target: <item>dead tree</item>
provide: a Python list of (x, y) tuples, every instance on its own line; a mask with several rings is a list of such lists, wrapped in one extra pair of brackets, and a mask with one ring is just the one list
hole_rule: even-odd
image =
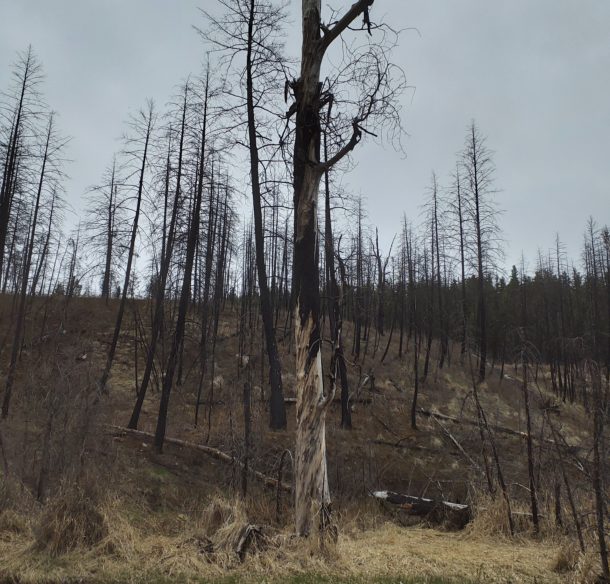
[(498, 213), (493, 200), (493, 182), (494, 166), (491, 151), (487, 148), (485, 139), (473, 121), (469, 126), (462, 156), (462, 166), (466, 179), (466, 187), (469, 200), (468, 208), (474, 231), (474, 246), (476, 257), (476, 268), (478, 291), (478, 325), (479, 363), (478, 372), (480, 380), (484, 380), (486, 375), (486, 368), (488, 341), (488, 311), (486, 293), (486, 276), (490, 269), (493, 261), (494, 253), (498, 253), (499, 229), (496, 222), (496, 217)]
[(209, 68), (206, 72), (203, 101), (203, 111), (201, 123), (197, 167), (197, 180), (189, 227), (182, 285), (180, 295), (175, 329), (172, 338), (172, 342), (166, 366), (155, 433), (155, 449), (161, 453), (165, 438), (170, 396), (178, 363), (179, 353), (184, 339), (184, 335), (187, 311), (191, 294), (191, 280), (194, 263), (195, 253), (199, 239), (200, 217), (203, 196), (204, 172), (207, 159), (208, 131), (209, 79)]
[(375, 239), (374, 252), (377, 265), (377, 287), (378, 303), (376, 324), (379, 335), (383, 337), (385, 326), (385, 299), (386, 277), (388, 265), (391, 256), (394, 239), (393, 239), (386, 257), (383, 261), (379, 245), (378, 229), (376, 227), (375, 232)]
[(443, 299), (443, 292), (444, 288), (441, 273), (441, 259), (439, 229), (439, 200), (437, 180), (434, 172), (433, 174), (432, 201), (433, 207), (432, 211), (434, 238), (434, 245), (436, 256), (436, 273), (431, 276), (436, 278), (438, 289), (439, 329), (440, 337), (440, 345), (439, 368), (443, 367), (445, 359), (448, 354), (448, 339), (447, 335), (445, 309)]
[(126, 305), (131, 278), (132, 266), (138, 232), (141, 206), (144, 190), (148, 151), (155, 121), (155, 117), (153, 104), (150, 100), (146, 111), (140, 111), (139, 115), (133, 122), (134, 127), (139, 136), (133, 139), (143, 141), (142, 150), (134, 154), (139, 160), (139, 169), (137, 173), (138, 179), (136, 195), (136, 202), (127, 257), (125, 274), (119, 307), (112, 339), (107, 355), (106, 364), (99, 381), (99, 392), (105, 392), (119, 339), (123, 317)]
[[(250, 173), (252, 193), (256, 258), (262, 317), (265, 335), (265, 341), (269, 363), (271, 392), (270, 401), (270, 427), (274, 429), (286, 429), (286, 416), (282, 384), (281, 365), (273, 321), (273, 314), (267, 276), (264, 242), (262, 210), (262, 195), (259, 171), (260, 164), (259, 153), (256, 109), (263, 87), (255, 91), (254, 78), (260, 79), (265, 72), (261, 71), (261, 67), (268, 67), (278, 55), (279, 47), (270, 46), (267, 39), (278, 29), (283, 17), (281, 12), (269, 4), (254, 0), (249, 0), (247, 10), (246, 89), (248, 131), (250, 162)], [(264, 91), (268, 90), (269, 73), (264, 78), (266, 82)]]
[[(328, 313), (333, 349), (330, 366), (332, 382), (336, 384), (337, 372), (341, 385), (341, 428), (352, 429), (351, 408), (349, 401), (349, 387), (347, 373), (347, 368), (343, 351), (342, 329), (343, 325), (343, 292), (345, 285), (345, 268), (339, 254), (339, 250), (335, 251), (332, 223), (331, 202), (329, 169), (324, 172), (325, 204), (324, 248), (328, 302)], [(335, 266), (335, 254), (339, 257), (340, 269), (342, 276), (342, 285), (340, 289), (337, 280)], [(326, 161), (328, 156), (327, 137), (325, 131), (324, 136), (324, 157)]]
[(523, 338), (520, 358), (522, 367), (522, 388), (526, 421), (526, 431), (528, 475), (532, 521), (535, 533), (539, 533), (539, 519), (537, 489), (534, 471), (534, 462), (531, 415), (530, 400), (528, 384), (529, 362), (533, 351), (528, 345), (525, 338)]
[(21, 286), (10, 363), (8, 369), (2, 405), (2, 416), (3, 420), (8, 415), (17, 362), (21, 348), (22, 338), (25, 319), (28, 286), (32, 260), (33, 249), (35, 244), (36, 230), (43, 192), (48, 184), (58, 181), (56, 161), (61, 150), (65, 145), (65, 141), (57, 138), (55, 133), (53, 112), (49, 116), (38, 181), (29, 236), (25, 250), (25, 256), (22, 267)]
[(216, 198), (215, 193), (214, 165), (212, 164), (210, 187), (210, 201), (208, 207), (207, 233), (203, 271), (203, 283), (201, 317), (201, 332), (199, 352), (200, 372), (195, 410), (195, 425), (198, 425), (199, 408), (201, 404), (201, 397), (207, 362), (207, 347), (209, 322), (210, 318), (210, 300), (209, 298), (211, 286), (215, 245), (217, 228), (219, 220), (219, 205), (220, 197), (219, 188)]
[(603, 438), (605, 421), (607, 417), (607, 406), (608, 394), (606, 389), (606, 396), (602, 392), (602, 381), (600, 369), (597, 363), (590, 361), (588, 365), (589, 373), (593, 387), (593, 450), (592, 483), (595, 499), (596, 530), (597, 534), (600, 563), (604, 582), (610, 582), (610, 572), (605, 527), (605, 521), (606, 503), (603, 482)]
[[(138, 391), (136, 401), (128, 425), (129, 429), (137, 429), (140, 415), (154, 366), (158, 340), (162, 330), (167, 282), (172, 259), (176, 234), (176, 227), (180, 203), (184, 156), (189, 87), (186, 82), (183, 89), (183, 98), (181, 106), (175, 191), (171, 208), (171, 216), (168, 230), (165, 225), (166, 220), (164, 215), (164, 222), (162, 238), (161, 263), (155, 290), (155, 307), (152, 322), (151, 334), (147, 352), (147, 357), (141, 384)], [(170, 157), (169, 152), (166, 165), (164, 214), (167, 207), (167, 200), (169, 188), (169, 179)]]
[(272, 161), (266, 160), (261, 150), (271, 141), (265, 134), (272, 123), (268, 113), (274, 97), (280, 97), (284, 82), (284, 69), (283, 45), (280, 35), (285, 18), (284, 9), (266, 0), (219, 0), (227, 12), (218, 20), (205, 13), (214, 32), (204, 32), (203, 36), (212, 43), (215, 48), (222, 50), (229, 68), (229, 81), (237, 86), (230, 89), (232, 109), (237, 107), (236, 129), (240, 130), (245, 119), (249, 160), (249, 170), (254, 222), (254, 233), (260, 302), (266, 350), (269, 365), (270, 399), (270, 427), (277, 430), (286, 428), (286, 423), (280, 358), (274, 325), (273, 311), (274, 273), (272, 260), (272, 286), (270, 291), (268, 276), (268, 267), (265, 255), (265, 241), (263, 209), (267, 187), (266, 172)]
[(42, 79), (42, 68), (30, 46), (25, 53), (19, 54), (14, 73), (14, 85), (12, 93), (9, 97), (10, 102), (6, 105), (9, 122), (9, 134), (6, 140), (5, 154), (2, 166), (2, 182), (0, 190), (0, 279), (4, 272), (4, 255), (10, 219), (13, 215), (12, 211), (17, 187), (20, 181), (20, 177), (27, 168), (27, 164), (28, 134), (36, 136), (38, 132), (36, 126), (43, 109), (38, 89)]
[(413, 237), (405, 219), (403, 231), (403, 236), (404, 240), (403, 244), (406, 249), (406, 254), (408, 281), (409, 313), (411, 322), (413, 327), (413, 393), (411, 407), (410, 418), (411, 428), (415, 430), (417, 427), (417, 405), (419, 390), (419, 360), (420, 334), (420, 327), (418, 317), (418, 311), (416, 287), (416, 279), (417, 251)]
[(321, 71), (326, 51), (359, 17), (363, 17), (363, 28), (373, 29), (368, 12), (374, 0), (359, 0), (332, 24), (324, 25), (321, 19), (321, 0), (301, 0), (302, 46), (299, 78), (289, 83), (294, 99), (288, 116), (296, 115), (293, 164), (294, 202), (295, 217), (293, 282), (296, 358), (296, 378), (297, 410), (295, 472), (296, 493), (295, 502), (296, 533), (304, 537), (310, 534), (314, 518), (319, 513), (322, 528), (328, 519), (330, 500), (326, 462), (325, 431), (326, 409), (333, 399), (332, 392), (324, 393), (319, 322), (320, 302), (317, 227), (317, 211), (319, 187), (323, 174), (351, 152), (357, 146), (366, 130), (366, 123), (396, 113), (390, 67), (382, 54), (369, 45), (363, 62), (370, 66), (368, 74), (358, 77), (367, 84), (351, 121), (350, 135), (326, 162), (321, 163), (321, 110), (332, 101), (332, 95), (323, 90)]
[(453, 184), (452, 189), (456, 199), (449, 205), (455, 216), (455, 223), (457, 227), (455, 240), (457, 240), (460, 270), (460, 310), (461, 314), (460, 347), (460, 360), (463, 365), (466, 350), (467, 332), (467, 309), (466, 286), (466, 242), (465, 219), (464, 198), (461, 180), (461, 170), (458, 163), (453, 178)]
[(130, 231), (125, 212), (126, 201), (122, 194), (122, 181), (119, 175), (120, 170), (115, 157), (111, 166), (105, 171), (102, 183), (93, 187), (87, 195), (88, 202), (86, 210), (86, 218), (84, 224), (86, 236), (85, 241), (85, 246), (91, 258), (91, 271), (101, 276), (101, 296), (107, 304), (112, 295), (112, 289), (116, 274), (120, 269), (124, 255), (124, 250), (128, 248)]

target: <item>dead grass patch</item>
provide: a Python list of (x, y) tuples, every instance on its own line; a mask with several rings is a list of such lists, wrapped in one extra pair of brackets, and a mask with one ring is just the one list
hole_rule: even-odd
[(108, 531), (104, 515), (100, 512), (97, 502), (94, 497), (80, 486), (63, 487), (51, 500), (44, 509), (34, 530), (35, 538), (35, 548), (40, 551), (45, 550), (50, 556), (55, 557), (80, 547), (89, 548), (97, 544), (106, 536)]

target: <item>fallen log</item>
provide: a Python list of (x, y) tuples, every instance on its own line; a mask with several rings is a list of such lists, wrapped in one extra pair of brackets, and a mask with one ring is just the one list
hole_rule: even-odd
[(375, 491), (370, 494), (376, 498), (382, 500), (395, 506), (411, 515), (420, 516), (433, 523), (446, 523), (458, 529), (462, 529), (472, 518), (470, 505), (468, 505), (401, 494), (391, 491)]
[(478, 473), (482, 472), (480, 467), (465, 450), (459, 442), (440, 421), (436, 416), (432, 416), (432, 418), (439, 426), (443, 432), (454, 446), (456, 446), (461, 453), (471, 465)]
[(426, 452), (438, 453), (441, 450), (438, 448), (432, 447), (409, 443), (405, 442), (405, 440), (409, 440), (413, 437), (408, 437), (399, 439), (393, 442), (380, 439), (374, 439), (368, 440), (368, 443), (377, 445), (390, 447), (395, 448), (399, 448), (407, 450), (416, 450)]
[[(166, 437), (164, 442), (177, 446), (198, 451), (203, 453), (217, 460), (232, 464), (236, 464), (243, 468), (243, 463), (237, 459), (222, 451), (211, 447), (181, 440), (179, 439)], [(275, 489), (280, 489), (286, 492), (292, 492), (292, 486), (286, 483), (281, 482), (249, 467), (248, 472), (263, 483), (267, 487)], [(120, 433), (122, 435), (130, 435), (148, 439), (154, 439), (154, 434), (146, 432), (113, 425), (106, 425), (111, 431)]]
[[(418, 413), (427, 417), (436, 418), (440, 420), (447, 421), (457, 424), (462, 424), (474, 426), (478, 426), (479, 425), (477, 421), (466, 419), (462, 419), (440, 413), (441, 412), (431, 411), (419, 408)], [(496, 432), (504, 433), (524, 438), (528, 437), (526, 433), (515, 430), (502, 426), (494, 425), (490, 425), (491, 429)]]
[[(373, 402), (371, 398), (349, 398), (349, 404), (360, 404), (369, 405)], [(284, 397), (284, 404), (291, 405), (296, 404), (296, 398), (290, 397)], [(332, 403), (341, 403), (341, 397), (336, 397), (338, 398), (334, 398)]]
[[(418, 407), (418, 414), (429, 417), (458, 424), (468, 425), (477, 427), (479, 423), (473, 420), (457, 418), (434, 411), (429, 411)], [(489, 428), (495, 432), (502, 433), (518, 437), (522, 439), (527, 439), (527, 432), (518, 431), (504, 426), (490, 424)], [(572, 452), (577, 452), (585, 449), (583, 447), (575, 445), (571, 445), (564, 441), (567, 449)], [(544, 437), (543, 442), (547, 444), (553, 445), (555, 444), (554, 440)], [(540, 442), (540, 439), (536, 436), (531, 436), (534, 441)]]

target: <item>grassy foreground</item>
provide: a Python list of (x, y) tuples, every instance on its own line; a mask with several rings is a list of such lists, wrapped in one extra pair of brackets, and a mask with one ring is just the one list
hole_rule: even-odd
[(241, 515), (226, 519), (212, 538), (218, 551), (208, 555), (204, 545), (208, 540), (197, 522), (186, 520), (182, 530), (172, 535), (143, 533), (115, 515), (118, 510), (108, 509), (109, 531), (101, 542), (88, 550), (76, 549), (57, 556), (36, 548), (36, 541), (27, 529), (20, 532), (16, 525), (12, 535), (5, 530), (0, 541), (0, 582), (36, 583), (109, 582), (153, 583), (178, 582), (217, 582), (221, 584), (248, 582), (311, 584), (319, 582), (328, 584), (376, 582), (380, 584), (432, 584), (568, 582), (587, 582), (585, 564), (565, 575), (556, 572), (559, 545), (546, 542), (520, 541), (483, 537), (472, 532), (452, 533), (419, 527), (404, 528), (391, 523), (382, 524), (374, 528), (342, 534), (338, 542), (321, 553), (317, 542), (303, 542), (280, 532), (274, 535), (266, 545), (253, 549), (242, 562), (231, 552)]

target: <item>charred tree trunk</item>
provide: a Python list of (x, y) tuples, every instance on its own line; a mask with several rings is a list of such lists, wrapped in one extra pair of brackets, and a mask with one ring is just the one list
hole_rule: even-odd
[(528, 473), (531, 509), (532, 515), (532, 521), (535, 533), (539, 533), (539, 516), (538, 509), (537, 490), (534, 472), (534, 463), (530, 405), (528, 383), (528, 368), (527, 355), (522, 354), (522, 369), (523, 379), (522, 386), (526, 419), (527, 441)]
[[(181, 183), (187, 106), (188, 86), (185, 86), (179, 145), (177, 170), (176, 187), (172, 208), (169, 230), (165, 237), (165, 231), (161, 257), (161, 269), (156, 286), (155, 310), (153, 315), (151, 335), (147, 353), (147, 358), (141, 384), (138, 391), (136, 402), (128, 425), (129, 429), (137, 429), (139, 419), (153, 369), (158, 341), (163, 325), (166, 287), (173, 251), (181, 187)], [(166, 190), (169, 186), (169, 171), (170, 161), (168, 152), (166, 184)]]
[(448, 352), (448, 340), (447, 336), (445, 318), (443, 300), (443, 283), (441, 277), (440, 250), (439, 237), (438, 204), (437, 182), (435, 173), (433, 175), (433, 221), (434, 243), (436, 254), (436, 274), (432, 273), (432, 280), (436, 276), (438, 288), (438, 299), (440, 334), (440, 345), (439, 368), (442, 368)]
[(201, 206), (203, 195), (204, 169), (207, 153), (206, 148), (208, 109), (209, 71), (208, 71), (205, 85), (204, 106), (199, 153), (198, 169), (197, 174), (198, 178), (188, 232), (188, 236), (183, 280), (179, 302), (177, 320), (164, 376), (154, 441), (156, 451), (161, 452), (164, 444), (171, 391), (178, 362), (179, 354), (183, 341), (188, 307), (190, 299), (192, 274), (196, 248), (198, 244)]
[(295, 517), (297, 535), (306, 536), (310, 534), (315, 515), (326, 517), (330, 504), (326, 458), (325, 427), (326, 411), (334, 396), (324, 393), (319, 322), (320, 312), (317, 225), (317, 210), (319, 186), (325, 167), (329, 168), (355, 147), (361, 136), (360, 130), (355, 122), (353, 138), (325, 165), (320, 164), (321, 129), (320, 124), (320, 111), (322, 107), (320, 75), (322, 63), (326, 50), (354, 20), (371, 6), (374, 0), (359, 0), (321, 37), (321, 0), (302, 0), (302, 44), (300, 77), (291, 84), (295, 100), (296, 124), (294, 151), (294, 207), (295, 213), (293, 278), (296, 358), (296, 377), (297, 413), (295, 459)]
[(602, 387), (601, 372), (597, 363), (590, 363), (589, 368), (593, 386), (593, 405), (594, 409), (593, 416), (593, 457), (592, 480), (595, 498), (596, 518), (596, 527), (600, 560), (603, 577), (603, 582), (610, 582), (610, 571), (606, 538), (604, 517), (606, 505), (603, 481), (603, 440), (604, 424), (607, 414), (606, 400), (602, 394)]
[(270, 428), (277, 430), (286, 428), (286, 416), (282, 384), (281, 365), (273, 321), (273, 313), (267, 277), (261, 201), (261, 189), (259, 171), (259, 153), (258, 149), (253, 82), (253, 62), (254, 28), (256, 7), (255, 0), (250, 0), (248, 22), (248, 35), (246, 61), (246, 88), (250, 167), (254, 222), (255, 247), (261, 309), (269, 367), (269, 376), (271, 389), (270, 404)]
[(105, 300), (107, 305), (111, 294), (111, 275), (113, 251), (114, 237), (115, 203), (115, 175), (116, 163), (113, 163), (111, 178), (107, 212), (107, 237), (105, 259), (104, 269), (101, 293), (101, 297)]
[(139, 178), (135, 213), (133, 221), (125, 275), (120, 303), (111, 344), (107, 356), (106, 365), (99, 382), (99, 392), (105, 392), (118, 342), (129, 289), (135, 245), (137, 237), (142, 198), (144, 187), (144, 180), (147, 162), (148, 149), (152, 131), (153, 121), (153, 113), (152, 104), (150, 104), (147, 114), (146, 121), (146, 127), (144, 141), (144, 146), (139, 174)]
[(36, 195), (29, 239), (26, 244), (26, 255), (23, 264), (18, 310), (10, 362), (7, 374), (1, 414), (4, 420), (8, 415), (16, 367), (21, 347), (23, 330), (25, 322), (25, 317), (28, 283), (33, 250), (35, 242), (35, 236), (41, 197), (45, 183), (47, 166), (53, 131), (53, 113), (49, 119), (43, 156)]
[(461, 302), (461, 336), (460, 359), (463, 364), (464, 356), (466, 351), (467, 331), (467, 315), (466, 288), (465, 259), (465, 236), (464, 229), (463, 204), (460, 181), (459, 168), (456, 171), (456, 188), (459, 231), (459, 246), (460, 260), (461, 280), (460, 284)]

